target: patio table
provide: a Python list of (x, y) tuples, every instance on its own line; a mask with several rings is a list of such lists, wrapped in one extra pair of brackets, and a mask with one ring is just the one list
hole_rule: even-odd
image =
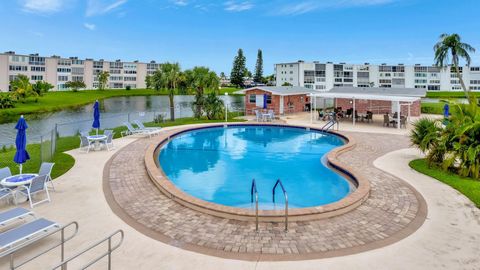
[(39, 175), (37, 174), (19, 174), (11, 176), (10, 176), (3, 179), (0, 182), (3, 186), (10, 187), (16, 187), (30, 184), (33, 178), (37, 177)]
[(100, 150), (99, 144), (102, 140), (103, 141), (107, 140), (107, 136), (105, 135), (89, 135), (91, 136), (87, 136), (87, 139), (95, 144), (94, 150)]

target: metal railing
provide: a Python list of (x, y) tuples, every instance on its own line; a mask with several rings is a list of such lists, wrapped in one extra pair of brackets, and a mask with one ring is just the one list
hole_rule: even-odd
[(285, 200), (285, 232), (289, 231), (288, 230), (288, 195), (280, 179), (278, 179), (275, 184), (272, 190), (273, 200), (274, 205), (275, 203), (275, 191), (277, 186), (280, 186), (283, 192)]
[(256, 230), (258, 233), (259, 227), (259, 218), (258, 211), (259, 213), (258, 204), (258, 193), (255, 179), (252, 180), (251, 191), (251, 203), (253, 203), (253, 197), (255, 194), (255, 206), (256, 224)]
[[(24, 265), (46, 253), (60, 246), (61, 246), (61, 261), (65, 260), (64, 259), (65, 253), (65, 249), (64, 244), (78, 234), (79, 226), (77, 222), (71, 222), (66, 225), (51, 231), (39, 237), (35, 238), (35, 240), (40, 240), (45, 238), (58, 232), (62, 233), (61, 234), (61, 238), (60, 243), (56, 244), (53, 246), (25, 260), (21, 263), (17, 265), (14, 264), (14, 257), (16, 252), (32, 244), (32, 241), (28, 241), (20, 245), (19, 245), (12, 249), (0, 254), (0, 258), (7, 255), (10, 255), (10, 269), (13, 270), (18, 268)], [(70, 237), (65, 237), (65, 229), (71, 226), (75, 226), (74, 232)]]
[[(104, 253), (92, 260), (80, 269), (86, 269), (96, 263), (104, 257), (108, 256), (108, 269), (111, 270), (112, 257), (111, 255), (113, 251), (120, 247), (123, 242), (124, 238), (124, 234), (123, 230), (118, 230), (101, 240), (93, 244), (81, 251), (65, 260), (62, 260), (62, 262), (51, 269), (54, 270), (59, 268), (62, 270), (67, 270), (68, 263), (85, 253), (105, 242), (109, 243), (108, 244), (108, 250)], [(120, 238), (119, 243), (112, 247), (112, 238), (117, 235), (120, 234)]]
[(321, 129), (322, 131), (326, 131), (331, 128), (334, 128), (335, 124), (339, 124), (337, 123), (339, 122), (333, 119), (331, 120), (324, 125)]

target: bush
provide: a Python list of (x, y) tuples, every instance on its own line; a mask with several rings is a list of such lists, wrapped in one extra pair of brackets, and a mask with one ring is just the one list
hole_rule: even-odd
[(446, 171), (451, 171), (463, 176), (476, 178), (480, 178), (480, 107), (473, 103), (467, 105), (459, 104), (455, 104), (451, 118), (446, 121), (434, 120), (423, 118), (414, 123), (414, 127), (410, 136), (411, 142), (426, 154), (427, 161), (431, 164), (434, 163)]
[(126, 88), (126, 90), (131, 90), (131, 86), (129, 85), (127, 85)]
[(15, 100), (10, 93), (6, 94), (0, 94), (0, 109), (13, 108), (15, 103)]

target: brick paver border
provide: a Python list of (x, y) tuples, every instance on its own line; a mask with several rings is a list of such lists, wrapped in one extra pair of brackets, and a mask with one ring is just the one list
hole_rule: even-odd
[[(228, 127), (257, 126), (285, 127), (316, 131), (321, 131), (320, 129), (304, 127), (296, 125), (255, 123), (256, 124), (247, 123), (249, 124), (236, 124), (220, 125), (216, 124), (199, 127), (190, 127), (182, 128), (160, 135), (148, 148), (145, 155), (145, 167), (150, 177), (156, 186), (167, 196), (173, 200), (185, 206), (204, 213), (224, 218), (248, 221), (254, 221), (256, 217), (254, 212), (250, 210), (222, 205), (204, 201), (182, 191), (168, 179), (158, 161), (158, 154), (161, 147), (177, 136), (190, 131), (201, 129)], [(339, 161), (337, 157), (341, 154), (355, 147), (356, 144), (354, 139), (342, 134), (331, 131), (327, 132), (345, 140), (346, 144), (330, 151), (327, 156), (327, 162), (333, 168), (346, 175), (355, 186), (355, 190), (340, 201), (325, 205), (313, 207), (289, 209), (288, 217), (290, 221), (305, 221), (331, 217), (343, 214), (359, 206), (368, 197), (370, 189), (370, 184), (364, 177), (349, 166)], [(259, 220), (263, 222), (280, 222), (284, 220), (284, 210), (259, 210)]]
[[(412, 234), (423, 224), (427, 215), (427, 205), (422, 196), (409, 184), (378, 169), (366, 167), (366, 171), (378, 173), (379, 178), (371, 173), (370, 179), (374, 180), (373, 193), (361, 206), (346, 214), (323, 220), (292, 222), (293, 232), (281, 233), (282, 224), (264, 222), (259, 233), (253, 233), (253, 221), (231, 221), (192, 210), (168, 199), (162, 192), (152, 190), (153, 184), (144, 169), (138, 167), (139, 162), (143, 162), (143, 158), (145, 151), (151, 143), (158, 140), (140, 139), (130, 144), (115, 154), (107, 163), (104, 169), (103, 188), (106, 199), (113, 212), (126, 223), (144, 235), (179, 248), (200, 253), (224, 258), (255, 261), (304, 260), (348, 255), (383, 247), (396, 242)], [(355, 137), (366, 138), (369, 143), (361, 141), (362, 149), (356, 150), (357, 154), (372, 150), (374, 154), (376, 149), (370, 149), (381, 137), (370, 134), (361, 134), (349, 133)], [(128, 172), (133, 169), (145, 177), (136, 179)], [(370, 164), (380, 153), (365, 159), (359, 161)], [(246, 249), (232, 249), (232, 243), (246, 245)], [(137, 195), (146, 193), (156, 198), (141, 198)], [(192, 228), (196, 231), (208, 231), (199, 234), (190, 232)], [(351, 149), (347, 154), (355, 161), (359, 160), (350, 154)], [(389, 197), (380, 191), (385, 190), (391, 193)], [(393, 135), (392, 140), (399, 140), (400, 136)], [(287, 248), (282, 248), (284, 242), (290, 243)], [(266, 246), (257, 250), (256, 244)], [(346, 163), (343, 154), (340, 162)], [(402, 143), (389, 148), (401, 147)], [(381, 142), (377, 149), (382, 149)], [(251, 244), (253, 249), (248, 249)]]

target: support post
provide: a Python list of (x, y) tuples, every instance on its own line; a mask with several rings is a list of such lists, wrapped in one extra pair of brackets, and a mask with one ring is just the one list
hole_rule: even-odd
[(397, 101), (397, 107), (396, 105), (397, 109), (397, 129), (400, 129), (400, 113), (401, 115), (400, 101)]
[(355, 127), (356, 117), (356, 111), (355, 98), (353, 98), (353, 110), (352, 114), (353, 124)]

